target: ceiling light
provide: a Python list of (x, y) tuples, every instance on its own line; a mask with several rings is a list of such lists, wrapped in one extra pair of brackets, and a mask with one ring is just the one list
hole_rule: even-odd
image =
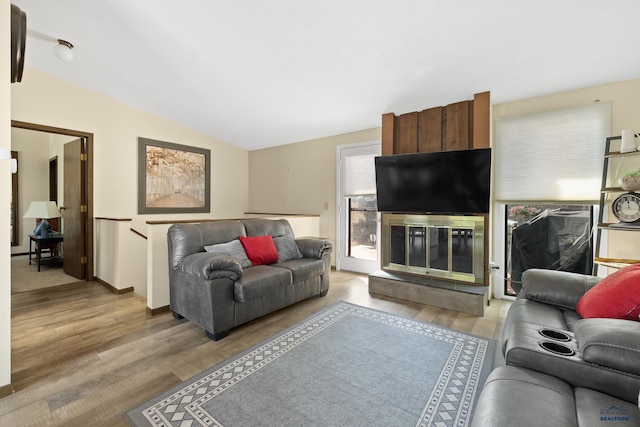
[(57, 57), (62, 60), (66, 62), (70, 62), (73, 58), (74, 55), (72, 50), (74, 46), (69, 42), (58, 38), (58, 44), (54, 46), (54, 52)]

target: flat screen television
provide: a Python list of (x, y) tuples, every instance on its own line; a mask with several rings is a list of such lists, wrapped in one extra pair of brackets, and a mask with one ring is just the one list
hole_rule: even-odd
[(376, 185), (378, 212), (447, 214), (489, 214), (491, 166), (491, 148), (466, 150), (382, 156), (375, 158)]

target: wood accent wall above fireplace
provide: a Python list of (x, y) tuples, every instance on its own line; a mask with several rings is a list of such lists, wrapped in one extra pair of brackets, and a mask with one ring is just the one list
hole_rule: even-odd
[(382, 154), (386, 155), (441, 151), (449, 151), (476, 148), (490, 148), (490, 92), (475, 94), (473, 100), (463, 101), (442, 107), (436, 107), (416, 112), (408, 113), (397, 116), (393, 113), (382, 114)]

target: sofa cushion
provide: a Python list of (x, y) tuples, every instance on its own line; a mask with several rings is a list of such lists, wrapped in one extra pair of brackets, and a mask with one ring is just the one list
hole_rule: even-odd
[(538, 269), (529, 269), (523, 273), (522, 280), (522, 290), (518, 294), (518, 298), (524, 298), (559, 307), (575, 311), (576, 306), (581, 297), (589, 290), (593, 288), (601, 279), (597, 277), (576, 273), (561, 271)]
[(232, 241), (240, 236), (246, 236), (245, 227), (240, 221), (221, 220), (219, 221), (200, 223), (182, 223), (174, 224), (169, 228), (167, 236), (168, 241), (169, 263), (169, 268), (175, 268), (182, 258), (192, 254), (202, 252), (205, 245), (210, 245)]
[(259, 236), (247, 237), (241, 236), (240, 241), (248, 257), (254, 266), (259, 265), (266, 265), (276, 263), (278, 260), (278, 252), (271, 236), (269, 235)]
[(239, 239), (235, 239), (230, 242), (212, 245), (204, 246), (205, 250), (210, 253), (218, 253), (227, 254), (231, 256), (236, 259), (243, 269), (247, 268), (252, 266), (252, 262), (249, 259)]
[(635, 403), (626, 401), (597, 391), (585, 388), (574, 388), (574, 394), (578, 424), (580, 426), (611, 426), (620, 425), (626, 427), (640, 427), (640, 411)]
[(291, 270), (265, 265), (257, 265), (245, 270), (242, 278), (234, 283), (234, 299), (239, 302), (246, 302), (268, 295), (283, 295), (283, 288), (292, 284), (292, 274)]
[(489, 374), (476, 405), (471, 427), (519, 427), (578, 426), (576, 416), (574, 395), (571, 387), (563, 381), (554, 377), (527, 369), (509, 366), (500, 366)]
[(640, 314), (640, 265), (631, 265), (615, 272), (605, 278), (587, 292), (580, 299), (575, 310), (584, 318), (614, 318), (632, 320), (638, 321)]
[(635, 374), (640, 376), (640, 328), (640, 324), (620, 319), (583, 319), (577, 323), (575, 333), (582, 355), (585, 361), (595, 364)]
[(303, 257), (294, 239), (290, 236), (282, 236), (278, 237), (274, 237), (273, 241), (276, 247), (279, 257), (277, 262), (280, 263), (295, 259), (298, 259)]
[(635, 402), (630, 402), (587, 388), (572, 388), (569, 384), (554, 377), (527, 369), (501, 365), (490, 374), (479, 397), (471, 425), (473, 427), (508, 427), (561, 426), (565, 427), (576, 426), (611, 426), (640, 427), (640, 411)]
[(274, 264), (275, 267), (284, 268), (290, 270), (293, 276), (293, 282), (297, 283), (311, 278), (323, 274), (324, 270), (324, 264), (322, 260), (303, 258), (300, 259), (290, 260), (285, 262)]
[(252, 219), (248, 219), (242, 220), (246, 231), (246, 236), (254, 236), (271, 235), (272, 237), (276, 237), (286, 235), (294, 236), (293, 231), (288, 221), (284, 219), (270, 219), (254, 218)]

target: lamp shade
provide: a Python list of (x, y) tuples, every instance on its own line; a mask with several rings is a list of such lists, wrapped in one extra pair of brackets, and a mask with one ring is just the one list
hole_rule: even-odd
[(9, 149), (4, 148), (0, 148), (0, 160), (7, 160), (11, 159), (11, 150)]
[(61, 217), (61, 214), (56, 204), (56, 202), (52, 201), (32, 201), (27, 211), (23, 216), (23, 218), (40, 218), (44, 219), (55, 218)]

